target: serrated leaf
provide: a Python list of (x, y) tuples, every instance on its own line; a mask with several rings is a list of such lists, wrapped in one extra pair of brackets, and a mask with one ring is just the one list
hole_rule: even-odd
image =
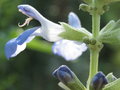
[(64, 32), (59, 35), (65, 39), (79, 41), (83, 41), (83, 38), (86, 37), (90, 37), (93, 35), (84, 28), (77, 29), (65, 23), (59, 23), (64, 27), (65, 31), (66, 32)]
[(120, 78), (106, 85), (104, 89), (103, 87), (103, 90), (120, 90)]

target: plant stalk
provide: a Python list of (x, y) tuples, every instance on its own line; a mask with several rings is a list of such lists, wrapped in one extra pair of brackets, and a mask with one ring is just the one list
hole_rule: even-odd
[(95, 38), (96, 39), (99, 34), (100, 28), (100, 15), (95, 12), (94, 12), (92, 16), (92, 30), (93, 38)]
[[(92, 46), (94, 48), (90, 48), (90, 65), (89, 76), (87, 84), (87, 90), (89, 90), (90, 86), (90, 83), (95, 74), (98, 72), (98, 60), (99, 62), (98, 58), (99, 60), (99, 54), (100, 50), (97, 46), (97, 44), (96, 44)], [(92, 15), (92, 30), (93, 38), (97, 40), (97, 36), (99, 35), (100, 27), (100, 16), (95, 10)], [(93, 0), (93, 4), (95, 8), (95, 0)]]

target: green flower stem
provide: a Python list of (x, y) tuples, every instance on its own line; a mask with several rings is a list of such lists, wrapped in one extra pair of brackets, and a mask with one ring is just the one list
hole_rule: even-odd
[(90, 50), (90, 79), (94, 77), (93, 76), (98, 72), (98, 63), (99, 53), (96, 49), (96, 51), (94, 50)]
[(94, 12), (92, 16), (92, 33), (94, 38), (96, 39), (99, 34), (100, 28), (100, 15), (95, 12)]
[(87, 84), (87, 90), (89, 90), (90, 83), (95, 74), (98, 72), (98, 65), (99, 51), (97, 50), (90, 50), (90, 67), (89, 76)]
[[(90, 65), (89, 76), (87, 84), (87, 90), (89, 90), (90, 86), (90, 83), (95, 74), (98, 72), (98, 63), (99, 59), (98, 61), (99, 57), (99, 53), (100, 49), (96, 46), (98, 45), (96, 44), (92, 46), (94, 48), (90, 48)], [(93, 0), (93, 4), (94, 10), (92, 14), (92, 30), (93, 38), (97, 40), (97, 36), (99, 35), (100, 27), (100, 16), (97, 12), (96, 8), (95, 4), (96, 6), (96, 0)]]

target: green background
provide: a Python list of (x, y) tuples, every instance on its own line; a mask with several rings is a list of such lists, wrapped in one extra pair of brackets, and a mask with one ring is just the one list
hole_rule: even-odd
[[(51, 49), (52, 43), (46, 41), (40, 37), (36, 37), (33, 41), (28, 44), (27, 45), (27, 49), (14, 58), (7, 60), (4, 54), (4, 47), (6, 42), (11, 39), (19, 35), (20, 33), (29, 28), (40, 25), (40, 23), (34, 20), (30, 22), (30, 25), (23, 28), (18, 28), (18, 22), (23, 23), (26, 17), (26, 16), (18, 12), (17, 5), (22, 4), (29, 4), (36, 8), (41, 14), (50, 20), (57, 23), (60, 21), (67, 22), (67, 15), (72, 11), (76, 13), (79, 17), (81, 21), (83, 27), (84, 27), (91, 31), (91, 16), (86, 12), (84, 12), (80, 10), (78, 10), (79, 4), (82, 2), (79, 0), (0, 0), (0, 90), (62, 90), (57, 84), (59, 81), (52, 76), (52, 72), (61, 65), (66, 65), (70, 67), (76, 74), (83, 83), (86, 84), (87, 79), (88, 75), (89, 65), (89, 50), (86, 51), (78, 60), (70, 62), (65, 61), (62, 57), (57, 56), (52, 53)], [(102, 50), (100, 54), (99, 71), (103, 71), (106, 74), (113, 72), (116, 77), (120, 77), (120, 49), (111, 46), (105, 45), (103, 46), (105, 46)], [(101, 24), (101, 28), (107, 24), (111, 19), (116, 20), (120, 19), (120, 2), (119, 4), (118, 2), (111, 5), (110, 4), (110, 9), (109, 11), (102, 15)]]

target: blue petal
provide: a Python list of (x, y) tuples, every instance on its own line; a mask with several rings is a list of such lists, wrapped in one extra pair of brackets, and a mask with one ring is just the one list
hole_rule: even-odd
[(8, 41), (5, 46), (5, 54), (7, 58), (8, 59), (15, 53), (17, 49), (17, 45), (16, 38), (13, 39)]
[(5, 46), (5, 54), (7, 58), (8, 59), (12, 57), (15, 57), (16, 56), (22, 51), (26, 48), (26, 43), (21, 44), (23, 45), (18, 45), (17, 42), (16, 38), (13, 39), (8, 41)]
[(12, 57), (15, 57), (17, 55), (26, 48), (26, 43), (27, 43), (32, 40), (35, 36), (33, 35), (32, 34), (39, 28), (41, 27), (35, 27), (30, 29), (29, 29), (24, 32), (19, 36), (17, 37), (19, 38), (15, 38), (13, 39), (8, 41), (5, 46), (5, 54), (7, 58), (8, 59)]
[(75, 13), (71, 12), (70, 12), (68, 16), (68, 24), (78, 29), (81, 28), (81, 24), (79, 19), (77, 15)]
[(26, 42), (29, 37), (39, 28), (41, 27), (35, 27), (30, 29), (29, 29), (22, 33), (16, 40), (17, 40), (17, 44), (20, 45), (21, 45)]

